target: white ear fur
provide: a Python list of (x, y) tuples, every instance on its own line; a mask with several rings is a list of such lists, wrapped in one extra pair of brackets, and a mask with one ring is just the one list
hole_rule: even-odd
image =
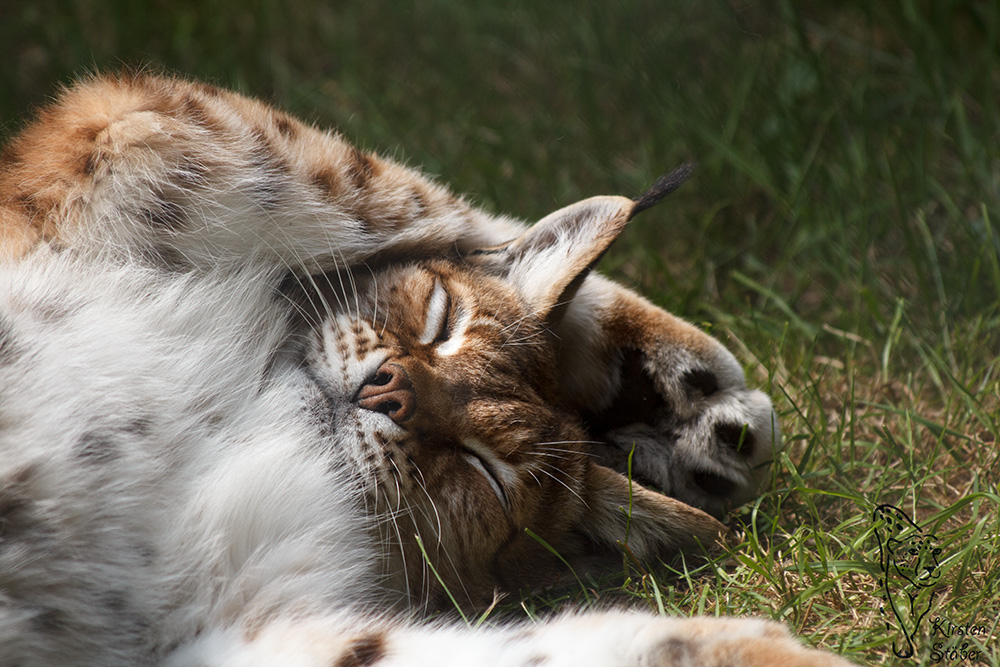
[(477, 252), (470, 257), (470, 261), (489, 269), (502, 271), (536, 315), (545, 316), (559, 303), (561, 297), (574, 282), (581, 279), (621, 232), (630, 218), (637, 203), (625, 197), (603, 196), (586, 199), (555, 211), (536, 223), (520, 237), (501, 247)]
[(591, 268), (623, 230), (628, 221), (638, 213), (656, 204), (684, 183), (693, 169), (693, 163), (687, 163), (658, 179), (650, 189), (635, 199), (618, 196), (601, 196), (589, 198), (557, 210), (540, 220), (521, 236), (504, 245), (471, 253), (468, 258), (471, 263), (502, 273), (518, 290), (536, 315), (552, 319), (550, 312), (571, 299)]

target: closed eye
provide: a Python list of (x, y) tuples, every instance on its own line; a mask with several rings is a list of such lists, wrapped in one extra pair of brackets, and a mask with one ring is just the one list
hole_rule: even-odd
[(509, 500), (497, 472), (495, 465), (477, 451), (481, 445), (471, 448), (467, 442), (465, 447), (462, 452), (463, 458), (474, 468), (485, 477), (504, 510), (510, 512)]
[(434, 287), (427, 304), (424, 329), (419, 340), (422, 345), (438, 344), (449, 339), (451, 334), (449, 320), (450, 320), (451, 302), (450, 296), (439, 278), (435, 278)]

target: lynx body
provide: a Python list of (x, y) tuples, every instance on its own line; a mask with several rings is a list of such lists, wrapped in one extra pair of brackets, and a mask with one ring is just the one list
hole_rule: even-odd
[[(678, 620), (617, 612), (585, 613), (536, 625), (473, 630), (399, 620), (395, 613), (444, 607), (451, 596), (468, 609), (488, 602), (495, 593), (544, 585), (565, 570), (550, 548), (583, 568), (620, 553), (622, 543), (640, 560), (715, 541), (724, 528), (712, 517), (756, 494), (780, 438), (769, 399), (746, 387), (739, 365), (717, 341), (589, 270), (631, 217), (676, 185), (668, 181), (639, 201), (603, 196), (565, 207), (530, 227), (476, 210), (419, 175), (236, 94), (174, 79), (140, 75), (94, 79), (67, 91), (8, 147), (0, 164), (0, 557), (0, 665), (91, 665), (696, 664), (835, 663), (835, 659), (800, 648), (778, 626), (758, 620), (710, 619)], [(623, 476), (621, 465), (634, 445), (634, 474), (657, 492)]]

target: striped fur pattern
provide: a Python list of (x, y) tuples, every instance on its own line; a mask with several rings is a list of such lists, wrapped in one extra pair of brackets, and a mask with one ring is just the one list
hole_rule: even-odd
[[(760, 620), (670, 619), (618, 612), (589, 612), (536, 625), (479, 629), (419, 624), (420, 610), (487, 605), (497, 591), (515, 591), (556, 582), (566, 571), (550, 547), (581, 569), (620, 557), (621, 542), (639, 559), (655, 559), (696, 544), (709, 545), (725, 530), (714, 516), (754, 495), (780, 438), (768, 398), (747, 388), (734, 357), (703, 333), (589, 270), (647, 198), (598, 197), (563, 208), (532, 226), (481, 212), (416, 173), (237, 94), (182, 80), (141, 74), (96, 78), (68, 90), (7, 148), (0, 162), (0, 645), (0, 665), (117, 665), (674, 664), (835, 664), (834, 658), (803, 649), (778, 627)], [(635, 444), (634, 473), (651, 488), (623, 476), (623, 459)]]

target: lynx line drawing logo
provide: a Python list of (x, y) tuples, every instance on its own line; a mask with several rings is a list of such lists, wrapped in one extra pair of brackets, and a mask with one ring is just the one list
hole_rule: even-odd
[(897, 636), (893, 641), (893, 652), (897, 657), (906, 658), (913, 656), (915, 649), (913, 639), (920, 624), (931, 608), (935, 592), (933, 588), (940, 578), (938, 557), (942, 550), (936, 546), (936, 536), (925, 532), (904, 512), (892, 505), (884, 504), (877, 507), (873, 513), (875, 532), (879, 544), (881, 573), (880, 592), (884, 599), (881, 611), (885, 619), (887, 629), (896, 632)]

